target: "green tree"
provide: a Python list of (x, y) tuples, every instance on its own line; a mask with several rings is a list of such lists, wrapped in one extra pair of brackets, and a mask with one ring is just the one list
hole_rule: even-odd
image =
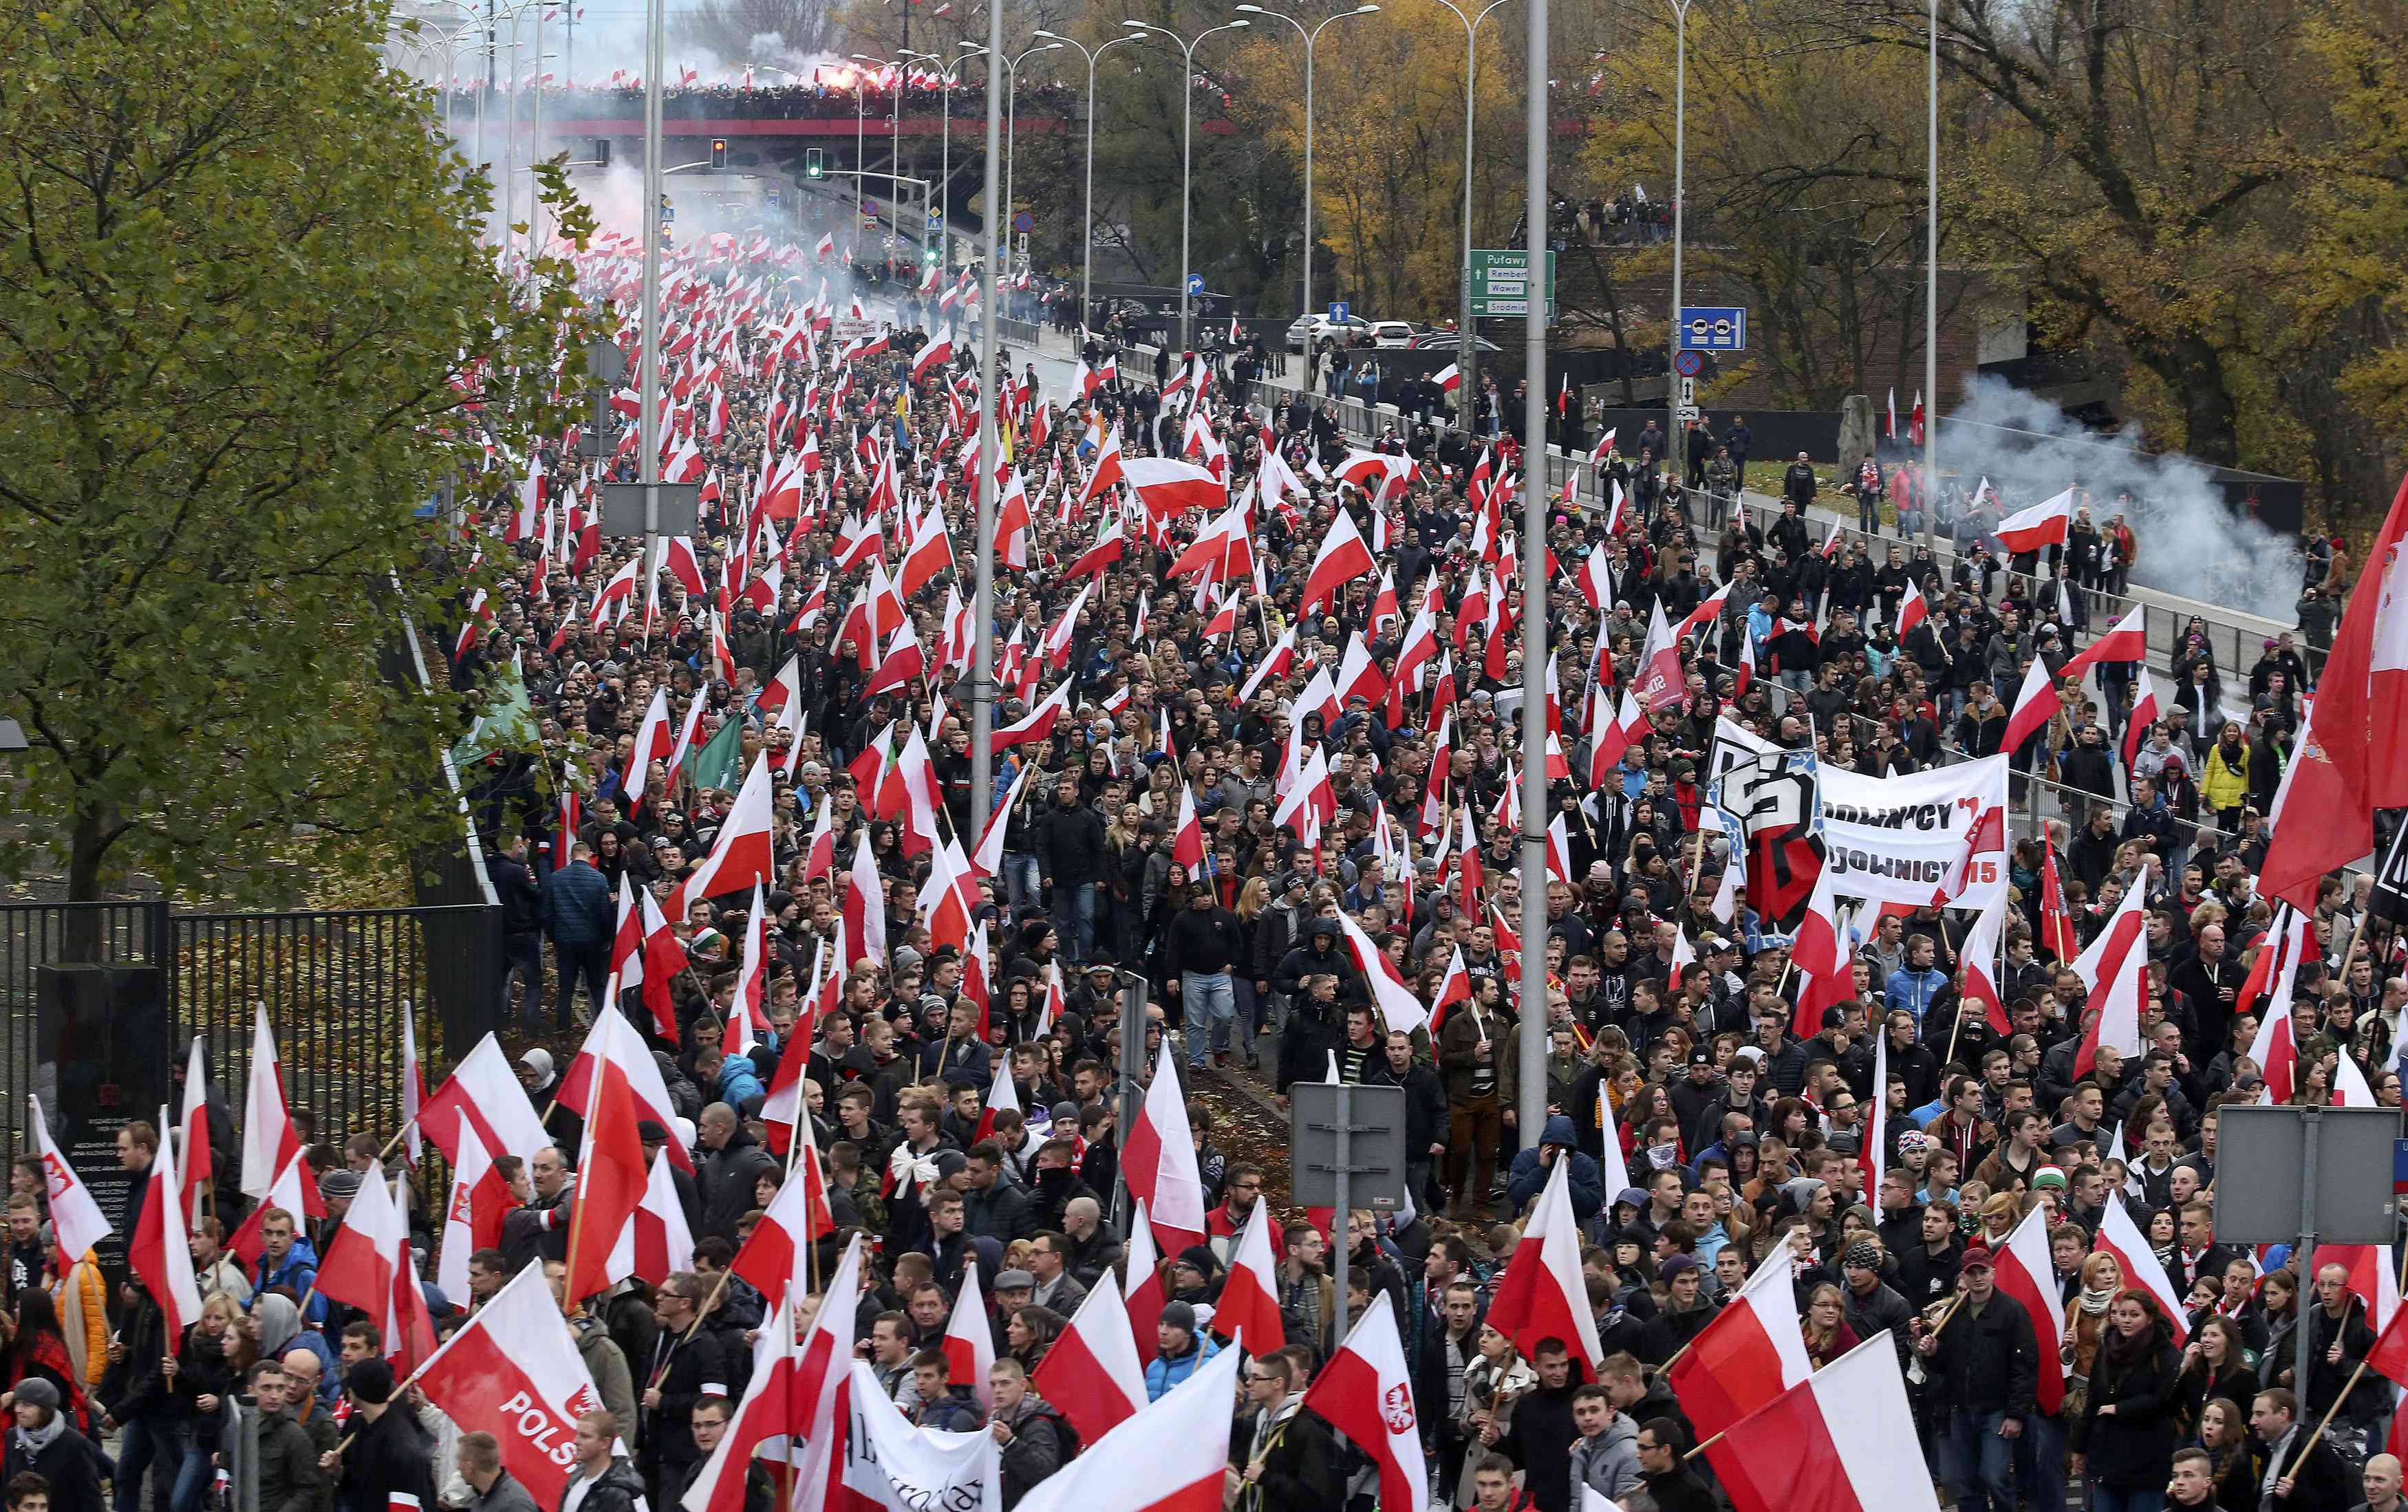
[(283, 896), (295, 829), (398, 855), (445, 820), (428, 764), (460, 730), (459, 699), (406, 692), (377, 674), (406, 610), (431, 628), (473, 587), (452, 563), (425, 571), (440, 537), (412, 511), (446, 481), (499, 490), (508, 473), (473, 484), (489, 443), (511, 458), (559, 418), (545, 391), (512, 375), (544, 376), (573, 295), (548, 261), (514, 290), (478, 238), (491, 195), (437, 136), (428, 94), (380, 62), (385, 8), (278, 0), (9, 0), (0, 11), (0, 87), (10, 126), (0, 137), (0, 361), (11, 377), (0, 403), (0, 712), (22, 720), (32, 749), (0, 792), (0, 877), (63, 870), (70, 898), (101, 897), (133, 875), (234, 899)]

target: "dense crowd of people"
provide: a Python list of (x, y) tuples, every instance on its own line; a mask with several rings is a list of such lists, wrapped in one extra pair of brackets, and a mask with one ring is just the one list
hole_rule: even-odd
[[(962, 613), (975, 542), (974, 371), (908, 328), (862, 351), (793, 338), (816, 312), (752, 293), (740, 264), (677, 316), (712, 362), (681, 361), (666, 447), (699, 455), (708, 503), (687, 560), (591, 535), (576, 453), (546, 445), (538, 529), (516, 477), (492, 476), (480, 519), (505, 578), (448, 630), (459, 687), (523, 686), (540, 724), (534, 751), (471, 775), (509, 932), (519, 1079), (540, 1106), (594, 1014), (624, 1014), (674, 1105), (640, 1129), (647, 1154), (675, 1147), (693, 1266), (586, 1298), (571, 1327), (605, 1410), (580, 1427), (568, 1511), (679, 1504), (741, 1402), (768, 1300), (729, 1268), (796, 1169), (768, 1149), (773, 1088), (794, 1082), (826, 1171), (819, 1278), (857, 1234), (868, 1243), (857, 1337), (882, 1385), (922, 1425), (993, 1434), (1010, 1507), (1089, 1448), (1033, 1383), (1090, 1291), (1160, 1287), (1143, 1387), (1159, 1400), (1233, 1342), (1214, 1319), (1250, 1222), (1270, 1233), (1283, 1339), (1252, 1338), (1229, 1446), (1228, 1505), (1283, 1512), (1373, 1506), (1379, 1470), (1303, 1396), (1340, 1340), (1332, 1246), (1345, 1248), (1348, 1317), (1392, 1312), (1435, 1505), (1577, 1512), (1585, 1487), (1631, 1510), (1755, 1505), (1710, 1465), (1671, 1367), (1764, 1266), (1787, 1267), (1804, 1350), (1818, 1367), (1886, 1333), (1907, 1378), (1929, 1473), (1960, 1508), (2204, 1506), (2284, 1512), (2400, 1507), (2389, 1382), (2361, 1369), (2399, 1299), (2390, 1258), (2316, 1266), (2217, 1243), (2213, 1219), (2219, 1118), (2268, 1088), (2261, 1020), (2287, 1004), (2287, 1097), (2401, 1103), (2401, 950), (2361, 878), (2334, 877), (2296, 926), (2256, 889), (2272, 801), (2314, 675), (2287, 643), (2247, 668), (2217, 665), (2202, 634), (2168, 648), (2172, 684), (2125, 758), (2135, 663), (2077, 668), (2047, 729), (2012, 755), (2074, 794), (2043, 826), (2014, 820), (1991, 1015), (1968, 987), (1977, 920), (1954, 906), (1866, 907), (1845, 943), (1849, 990), (1802, 1026), (1792, 935), (1754, 906), (1713, 809), (1723, 728), (1881, 780), (2000, 752), (2015, 689), (2089, 643), (2076, 592), (2114, 574), (2106, 500), (2055, 563), (1825, 543), (1810, 471), (1769, 530), (1651, 474), (1645, 437), (1611, 457), (1540, 543), (1514, 541), (1513, 437), (1380, 486), (1351, 463), (1408, 454), (1401, 437), (1347, 436), (1329, 405), (1254, 407), (1194, 363), (1058, 394), (1018, 378), (1005, 467), (1024, 492), (989, 626)], [(525, 1512), (493, 1444), (399, 1384), (375, 1323), (315, 1292), (313, 1268), (364, 1184), (391, 1176), (386, 1128), (323, 1131), (308, 1156), (325, 1216), (269, 1211), (252, 1260), (223, 1249), (250, 1203), (230, 1190), (191, 1239), (205, 1311), (176, 1339), (138, 1281), (108, 1297), (89, 1257), (64, 1268), (44, 1237), (45, 1176), (21, 1163), (9, 1209), (10, 1512), (123, 1512), (203, 1506), (235, 1401), (262, 1417), (261, 1503), (280, 1512), (385, 1512), (398, 1501)], [(1403, 1210), (1309, 1215), (1197, 1091), (1226, 1077), (1278, 1098), (1326, 1077), (1404, 1089), (1412, 1162)], [(1182, 1074), (1207, 1231), (1141, 1271), (1119, 1191), (1130, 1062)], [(459, 1296), (425, 1296), (448, 1334), (532, 1261), (566, 1263), (581, 1129), (565, 1106), (547, 1147), (498, 1156), (515, 1207)], [(1564, 768), (1548, 791), (1564, 852), (1539, 897), (1517, 869), (1524, 614), (1516, 554), (1544, 549), (1562, 568), (1543, 610)], [(1598, 1348), (1486, 1326), (1535, 1203), (1566, 1191)], [(1219, 458), (1246, 546), (1206, 588), (1166, 572), (1223, 513), (1084, 495), (1103, 456)], [(2078, 1054), (2100, 1008), (2076, 963), (2134, 889), (2146, 896), (2139, 1047)], [(738, 887), (683, 888), (743, 819), (712, 749), (770, 773), (767, 863)], [(990, 808), (974, 811), (965, 630), (996, 638), (996, 726), (1042, 732), (998, 749)], [(1673, 692), (1598, 762), (1614, 698), (1644, 678), (1656, 617), (1679, 626)], [(1996, 1282), (2014, 1233), (2039, 1214), (2061, 1329)], [(676, 957), (620, 991), (625, 906), (640, 892), (668, 908)], [(1374, 564), (1308, 606), (1312, 564), (1351, 526)], [(1544, 973), (1544, 1092), (1525, 1086), (1522, 980)], [(968, 1306), (995, 1363), (970, 1381), (943, 1347)], [(2174, 1305), (2100, 1237), (2128, 1219)], [(944, 527), (951, 565), (913, 581), (923, 519)], [(1441, 654), (1387, 689), (1425, 627)], [(147, 1168), (161, 1134), (135, 1124), (121, 1158)], [(1153, 985), (1140, 1029), (1123, 1021), (1132, 976)], [(681, 761), (647, 747), (659, 697)], [(624, 248), (587, 255), (597, 283), (624, 278)], [(891, 678), (903, 625), (926, 670)]]

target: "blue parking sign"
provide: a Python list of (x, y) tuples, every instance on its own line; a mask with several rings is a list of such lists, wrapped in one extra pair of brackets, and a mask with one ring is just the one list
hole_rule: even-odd
[(1688, 350), (1710, 351), (1742, 351), (1747, 347), (1746, 307), (1684, 307), (1681, 315), (1679, 349)]

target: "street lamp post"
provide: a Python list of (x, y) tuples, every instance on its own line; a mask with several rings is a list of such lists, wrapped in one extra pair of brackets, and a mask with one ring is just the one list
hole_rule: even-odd
[(1937, 385), (1937, 272), (1939, 190), (1939, 121), (1938, 100), (1939, 57), (1939, 0), (1929, 0), (1927, 73), (1928, 108), (1927, 136), (1927, 279), (1925, 322), (1925, 431), (1921, 498), (1927, 540), (1936, 540), (1937, 492), (1939, 478), (1936, 439), (1940, 394)]
[(1474, 16), (1469, 16), (1451, 0), (1437, 0), (1466, 24), (1467, 37), (1461, 257), (1458, 301), (1458, 428), (1467, 435), (1471, 431), (1474, 407), (1477, 397), (1477, 341), (1472, 307), (1472, 235), (1477, 51), (1477, 36), (1480, 25), (1510, 0), (1493, 0)]
[[(1526, 432), (1532, 472), (1525, 481), (1521, 550), (1525, 579), (1521, 771), (1520, 869), (1525, 897), (1543, 897), (1547, 879), (1546, 829), (1551, 810), (1546, 776), (1545, 671), (1549, 619), (1546, 528), (1550, 490), (1545, 486), (1546, 335), (1543, 275), (1549, 247), (1547, 178), (1549, 138), (1548, 0), (1530, 0), (1527, 15), (1526, 136), (1527, 191), (1526, 247), (1531, 275), (1526, 330)], [(1517, 1117), (1523, 1128), (1535, 1127), (1544, 1115), (1547, 1043), (1547, 977), (1543, 970), (1524, 970), (1517, 1063), (1521, 1077)]]
[(1081, 325), (1083, 330), (1090, 321), (1092, 278), (1092, 235), (1096, 64), (1102, 53), (1116, 45), (1143, 40), (1134, 33), (1114, 36), (1091, 50), (1070, 38), (1040, 28), (1033, 35), (1066, 44), (1077, 50), (1087, 62), (1087, 83), (1085, 136), (1085, 166), (1082, 222), (1082, 265), (1081, 312)]
[(1235, 7), (1240, 14), (1268, 16), (1289, 23), (1305, 38), (1305, 92), (1306, 112), (1303, 199), (1301, 313), (1309, 319), (1312, 306), (1311, 289), (1313, 254), (1312, 221), (1313, 207), (1313, 147), (1315, 118), (1314, 67), (1317, 38), (1322, 30), (1346, 17), (1378, 13), (1381, 6), (1368, 3), (1328, 18), (1310, 30), (1294, 18), (1248, 3)]
[(1680, 413), (1680, 376), (1675, 369), (1681, 349), (1683, 297), (1683, 272), (1685, 200), (1684, 187), (1685, 22), (1692, 0), (1669, 0), (1676, 16), (1676, 124), (1672, 290), (1668, 335), (1667, 406), (1668, 409), (1667, 455), (1673, 487), (1681, 487), (1685, 477), (1686, 436)]
[(1003, 7), (998, 0), (988, 0), (985, 50), (987, 65), (983, 177), (987, 248), (982, 278), (979, 369), (979, 464), (973, 483), (976, 563), (973, 601), (972, 716), (970, 813), (982, 817), (992, 810), (994, 702), (995, 526), (998, 487), (995, 460), (998, 458), (998, 322), (996, 317), (1000, 222), (996, 215), (1003, 53)]
[(1191, 349), (1189, 278), (1190, 272), (1192, 176), (1192, 108), (1195, 50), (1205, 38), (1221, 32), (1247, 28), (1251, 23), (1243, 18), (1201, 31), (1193, 40), (1183, 39), (1170, 30), (1135, 20), (1124, 21), (1126, 28), (1168, 38), (1182, 51), (1182, 147), (1180, 295), (1180, 340), (1182, 350)]
[[(1006, 91), (1007, 108), (1004, 212), (1009, 218), (1016, 218), (1016, 71), (1021, 63), (1038, 52), (1061, 50), (1063, 44), (1055, 40), (1030, 48), (1008, 61)], [(1012, 229), (1008, 218), (1007, 230)]]

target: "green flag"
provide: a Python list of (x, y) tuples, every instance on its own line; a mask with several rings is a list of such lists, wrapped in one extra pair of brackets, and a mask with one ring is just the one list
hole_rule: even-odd
[(484, 710), (452, 752), (453, 765), (462, 771), (497, 752), (533, 749), (539, 744), (539, 731), (524, 684), (516, 669), (506, 665), (497, 669), (485, 692)]
[(743, 780), (741, 736), (745, 722), (741, 717), (732, 713), (724, 720), (711, 738), (701, 746), (689, 750), (682, 764), (682, 773), (698, 788), (735, 792)]

